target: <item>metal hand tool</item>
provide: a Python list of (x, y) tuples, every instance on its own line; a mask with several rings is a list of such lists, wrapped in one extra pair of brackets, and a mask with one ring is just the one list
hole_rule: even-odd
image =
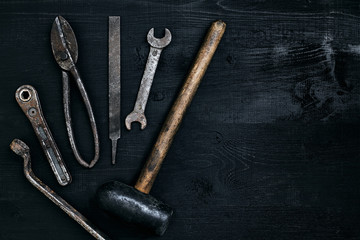
[[(74, 32), (68, 22), (63, 17), (59, 16), (56, 17), (51, 30), (51, 41), (52, 51), (56, 61), (62, 70), (63, 90), (63, 99), (65, 118), (68, 135), (71, 147), (76, 158), (80, 165), (87, 168), (92, 168), (96, 163), (99, 158), (99, 139), (95, 120), (90, 101), (78, 71), (75, 65), (78, 57), (78, 47)], [(69, 74), (71, 74), (75, 80), (84, 102), (89, 118), (94, 140), (95, 154), (90, 163), (84, 161), (78, 151), (75, 141), (74, 133), (73, 132), (70, 111), (70, 97), (69, 78)]]
[(170, 207), (154, 198), (148, 194), (151, 189), (165, 157), (171, 145), (173, 139), (179, 127), (185, 113), (193, 98), (220, 41), (225, 31), (226, 25), (223, 21), (217, 21), (212, 24), (192, 66), (182, 88), (179, 93), (177, 98), (168, 114), (167, 118), (161, 129), (160, 133), (149, 157), (146, 162), (134, 188), (119, 182), (109, 182), (100, 187), (97, 192), (96, 197), (99, 207), (112, 214), (126, 221), (138, 224), (153, 231), (157, 234), (162, 235), (166, 230), (173, 211)]
[(154, 28), (149, 30), (147, 36), (147, 40), (150, 45), (150, 50), (145, 68), (138, 93), (135, 105), (133, 111), (126, 117), (125, 122), (126, 128), (131, 131), (131, 123), (136, 121), (140, 123), (142, 131), (146, 127), (147, 121), (144, 113), (155, 73), (162, 50), (170, 43), (172, 38), (171, 33), (166, 27), (165, 30), (165, 36), (160, 39), (154, 38)]
[(58, 148), (54, 140), (50, 130), (45, 120), (41, 107), (37, 92), (33, 86), (27, 85), (23, 85), (16, 90), (15, 96), (16, 100), (23, 111), (27, 117), (30, 121), (38, 139), (44, 151), (46, 157), (57, 180), (60, 185), (65, 186), (69, 184), (72, 179)]
[(121, 79), (120, 72), (120, 16), (110, 16), (109, 19), (109, 57), (108, 69), (109, 73), (109, 137), (112, 142), (112, 164), (115, 164), (116, 158), (117, 142), (121, 135), (120, 110), (121, 106), (120, 93), (121, 88), (120, 77)]
[(15, 153), (20, 156), (24, 159), (24, 173), (29, 182), (55, 204), (65, 212), (65, 213), (79, 224), (96, 239), (101, 240), (110, 239), (106, 235), (99, 230), (87, 219), (79, 212), (51, 189), (46, 185), (38, 178), (34, 174), (31, 167), (31, 162), (30, 149), (25, 143), (18, 139), (14, 139), (10, 145), (11, 150)]

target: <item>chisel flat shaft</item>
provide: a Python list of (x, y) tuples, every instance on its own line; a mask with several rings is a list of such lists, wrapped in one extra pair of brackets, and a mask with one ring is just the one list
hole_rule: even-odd
[(117, 142), (121, 135), (120, 114), (120, 93), (121, 89), (120, 76), (120, 38), (120, 16), (109, 16), (109, 60), (108, 58), (109, 78), (109, 137), (112, 142), (112, 164), (115, 164), (116, 158)]

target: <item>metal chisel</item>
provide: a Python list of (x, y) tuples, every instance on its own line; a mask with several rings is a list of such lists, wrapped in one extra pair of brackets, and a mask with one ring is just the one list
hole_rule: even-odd
[(120, 77), (120, 16), (109, 16), (109, 62), (108, 66), (109, 70), (109, 137), (112, 142), (112, 164), (115, 164), (116, 158), (117, 142), (120, 137), (121, 133), (120, 116), (120, 92), (121, 88)]

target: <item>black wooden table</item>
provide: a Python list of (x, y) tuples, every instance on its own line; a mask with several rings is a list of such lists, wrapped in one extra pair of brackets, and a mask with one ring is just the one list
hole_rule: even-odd
[[(93, 196), (100, 184), (115, 179), (128, 184), (134, 183), (207, 30), (213, 20), (222, 19), (227, 23), (227, 30), (192, 104), (188, 111), (161, 170), (151, 194), (174, 208), (175, 213), (164, 239), (360, 239), (360, 233), (360, 110), (360, 5), (358, 0), (289, 1), (285, 0), (155, 1), (91, 1), (0, 1), (1, 106), (0, 171), (0, 239), (91, 239), (90, 235), (33, 187), (24, 177), (22, 159), (11, 152), (8, 146), (13, 138), (20, 138), (31, 147), (34, 173), (113, 239), (134, 239), (153, 238), (139, 229), (121, 223), (97, 209)], [(50, 43), (50, 31), (54, 18), (60, 14), (65, 17), (74, 29), (79, 47), (78, 67), (92, 102), (101, 140), (101, 158), (92, 170), (83, 169), (75, 160), (67, 137), (62, 106), (62, 91), (61, 72), (52, 55)], [(31, 84), (38, 90), (44, 113), (62, 154), (73, 176), (73, 183), (66, 187), (61, 187), (57, 184), (29, 122), (15, 101), (15, 90), (22, 84)], [(122, 70), (122, 137), (119, 141), (117, 165), (110, 165), (111, 147), (108, 132), (107, 22), (110, 15), (121, 15)], [(153, 26), (157, 37), (161, 37), (165, 26), (171, 30), (174, 39), (162, 54), (146, 110), (149, 125), (142, 132), (137, 124), (130, 132), (125, 129), (123, 121), (133, 107), (149, 49), (146, 39), (147, 32)], [(71, 84), (72, 112), (77, 141), (86, 160), (93, 156), (92, 138), (85, 109), (74, 83)]]

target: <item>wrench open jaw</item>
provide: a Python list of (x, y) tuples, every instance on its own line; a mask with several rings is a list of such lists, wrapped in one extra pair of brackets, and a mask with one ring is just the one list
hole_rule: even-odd
[(134, 110), (126, 117), (125, 124), (127, 129), (130, 130), (131, 130), (131, 126), (132, 122), (139, 122), (141, 125), (141, 130), (142, 130), (146, 127), (147, 123), (147, 120), (143, 112)]
[(168, 45), (169, 45), (172, 39), (172, 36), (170, 31), (168, 30), (170, 29), (165, 28), (165, 35), (163, 38), (159, 39), (154, 37), (154, 28), (151, 28), (148, 33), (147, 36), (147, 40), (148, 42), (152, 47), (161, 49), (164, 48)]
[(154, 37), (154, 28), (151, 28), (147, 35), (147, 40), (150, 45), (150, 49), (145, 69), (142, 78), (135, 105), (133, 111), (126, 117), (125, 121), (125, 125), (128, 130), (131, 130), (131, 124), (136, 121), (141, 124), (141, 131), (147, 126), (147, 121), (145, 115), (145, 110), (149, 95), (152, 84), (156, 70), (160, 57), (162, 50), (170, 43), (172, 38), (171, 33), (166, 27), (165, 30), (165, 36), (160, 39)]

